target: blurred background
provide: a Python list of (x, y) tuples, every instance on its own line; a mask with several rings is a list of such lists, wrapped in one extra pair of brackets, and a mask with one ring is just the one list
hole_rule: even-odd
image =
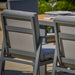
[[(62, 10), (65, 11), (63, 10), (67, 11), (65, 10), (70, 11), (75, 11), (75, 0), (57, 0), (57, 3), (55, 7), (54, 6), (54, 11), (58, 10)], [(48, 4), (48, 0), (38, 0), (39, 8), (39, 14), (43, 14), (45, 11), (49, 11), (52, 10), (52, 9), (49, 3)], [(6, 2), (8, 0), (0, 0), (0, 2)]]

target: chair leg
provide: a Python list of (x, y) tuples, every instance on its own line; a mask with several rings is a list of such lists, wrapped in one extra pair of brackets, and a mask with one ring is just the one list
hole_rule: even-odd
[(40, 66), (40, 75), (47, 75), (47, 65), (42, 65), (44, 66)]
[(53, 64), (53, 68), (52, 75), (56, 75), (56, 68), (55, 70), (57, 63), (57, 51), (55, 49), (54, 59)]
[(36, 53), (35, 65), (34, 66), (33, 75), (38, 75), (39, 63), (40, 51), (40, 49), (38, 49)]
[(0, 75), (2, 75), (2, 73), (4, 69), (5, 64), (4, 55), (4, 43), (2, 46), (1, 57), (0, 68)]
[(4, 71), (5, 65), (5, 61), (3, 61), (2, 67), (2, 71)]
[(33, 70), (33, 75), (38, 75), (38, 70), (39, 72), (38, 68), (38, 64), (36, 63)]
[(40, 68), (38, 68), (38, 74), (36, 75), (40, 75)]
[(5, 65), (5, 61), (1, 60), (0, 65), (0, 75), (2, 75), (2, 74), (4, 70)]
[[(40, 75), (40, 68), (38, 68), (37, 73), (37, 75)], [(34, 71), (35, 67), (35, 66), (33, 66), (33, 74), (31, 75), (35, 75), (34, 74), (35, 69)]]

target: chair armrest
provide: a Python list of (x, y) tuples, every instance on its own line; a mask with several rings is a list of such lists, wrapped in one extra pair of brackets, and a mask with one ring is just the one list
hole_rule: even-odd
[(41, 39), (46, 38), (48, 37), (46, 36), (40, 36)]
[(38, 52), (40, 48), (40, 59), (38, 60), (42, 60), (43, 58), (42, 47), (42, 39), (44, 38), (40, 37), (39, 44), (37, 50)]

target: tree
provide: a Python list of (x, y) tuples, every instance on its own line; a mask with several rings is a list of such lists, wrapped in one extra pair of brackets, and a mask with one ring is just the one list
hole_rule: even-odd
[(74, 6), (75, 4), (75, 0), (65, 0), (73, 4)]

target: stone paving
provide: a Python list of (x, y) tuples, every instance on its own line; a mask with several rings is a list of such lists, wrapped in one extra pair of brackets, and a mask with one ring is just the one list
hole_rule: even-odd
[[(33, 75), (33, 67), (25, 64), (22, 64), (10, 62), (7, 61), (6, 63), (5, 70), (3, 74), (4, 75)], [(52, 71), (52, 64), (48, 64), (47, 67), (47, 75), (51, 75)], [(57, 75), (69, 75), (71, 74), (59, 72), (58, 71)]]

